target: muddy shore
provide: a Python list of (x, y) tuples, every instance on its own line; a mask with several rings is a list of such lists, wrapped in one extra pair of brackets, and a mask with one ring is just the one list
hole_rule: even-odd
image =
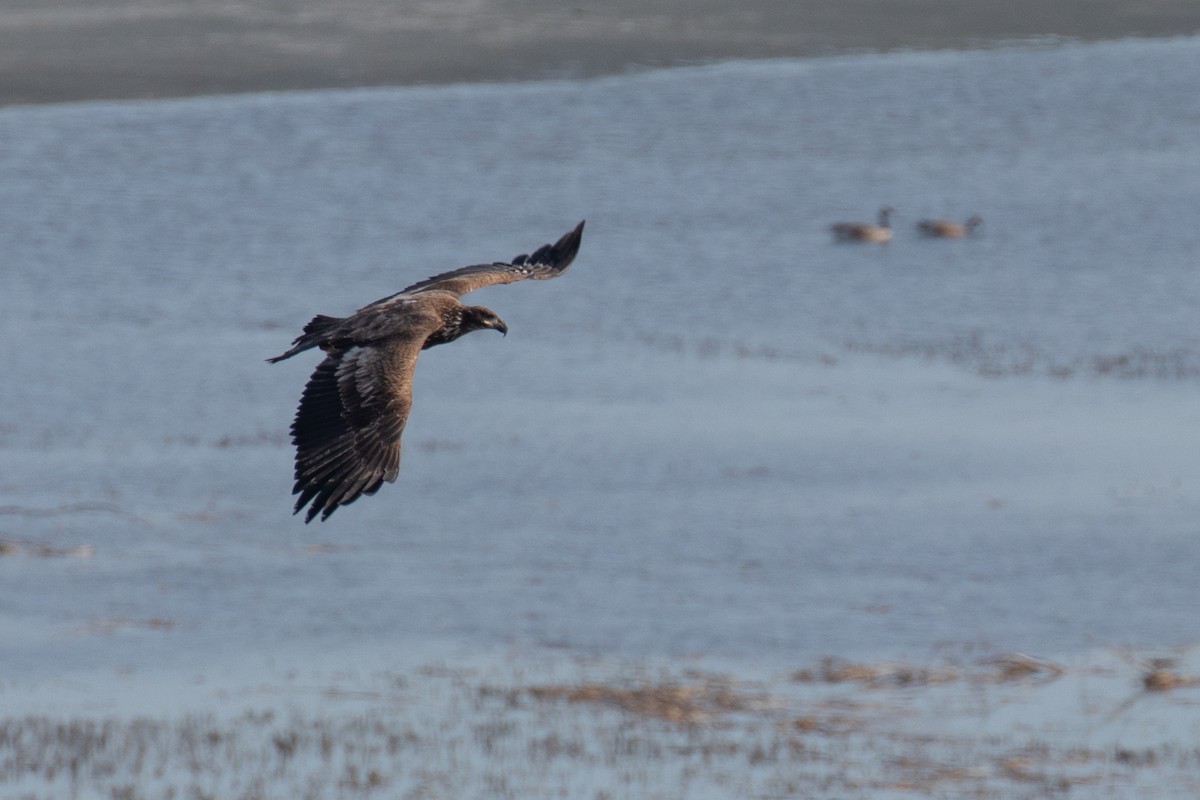
[(1048, 4), (1041, 0), (990, 0), (968, 3), (952, 0), (751, 0), (737, 3), (713, 0), (624, 0), (590, 5), (528, 0), (421, 0), (397, 4), (391, 0), (347, 0), (334, 4), (310, 0), (105, 0), (17, 0), (0, 11), (0, 105), (101, 99), (151, 98), (251, 91), (591, 76), (635, 69), (737, 58), (793, 57), (849, 52), (973, 47), (1043, 36), (1088, 40), (1140, 36), (1186, 35), (1200, 31), (1200, 6), (1192, 0), (1073, 0)]

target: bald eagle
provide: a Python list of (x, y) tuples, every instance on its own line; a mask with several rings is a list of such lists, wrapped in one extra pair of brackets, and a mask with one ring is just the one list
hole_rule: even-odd
[(477, 288), (529, 279), (544, 280), (562, 275), (577, 255), (584, 225), (583, 221), (553, 244), (544, 245), (529, 255), (520, 255), (510, 261), (467, 266), (433, 276), (361, 308), (348, 317), (314, 316), (286, 352), (267, 361), (275, 363), (317, 346), (326, 353), (306, 385), (290, 430), (296, 450), (294, 495), (299, 495), (294, 513), (309, 505), (305, 522), (311, 522), (319, 513), (325, 521), (338, 507), (375, 493), (385, 480), (392, 483), (398, 474), (402, 434), (411, 408), (413, 373), (420, 350), (450, 342), (474, 330), (491, 329), (507, 334), (507, 324), (489, 308), (463, 305), (458, 298)]

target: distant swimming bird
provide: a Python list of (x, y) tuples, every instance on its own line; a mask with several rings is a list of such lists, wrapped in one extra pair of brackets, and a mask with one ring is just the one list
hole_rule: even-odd
[(879, 212), (877, 224), (873, 225), (868, 223), (854, 222), (841, 222), (830, 225), (829, 229), (833, 235), (836, 242), (862, 242), (885, 243), (892, 239), (893, 232), (890, 225), (890, 216), (894, 209), (890, 207), (882, 207)]
[(922, 220), (916, 223), (917, 230), (922, 236), (934, 238), (960, 238), (972, 235), (983, 222), (982, 216), (973, 215), (963, 223), (945, 219), (930, 219)]
[(385, 481), (396, 480), (401, 452), (400, 438), (411, 408), (413, 373), (420, 350), (452, 341), (471, 331), (488, 328), (507, 334), (507, 325), (493, 311), (481, 306), (464, 306), (458, 297), (480, 287), (529, 279), (544, 280), (562, 275), (577, 255), (584, 225), (583, 221), (552, 245), (544, 245), (530, 255), (519, 255), (511, 261), (467, 266), (430, 277), (364, 307), (346, 318), (315, 315), (287, 352), (267, 360), (272, 364), (319, 345), (326, 354), (304, 389), (290, 432), (296, 449), (294, 494), (299, 494), (294, 513), (311, 502), (304, 522), (310, 522), (319, 513), (324, 521), (340, 506), (349, 504), (362, 495), (373, 495)]

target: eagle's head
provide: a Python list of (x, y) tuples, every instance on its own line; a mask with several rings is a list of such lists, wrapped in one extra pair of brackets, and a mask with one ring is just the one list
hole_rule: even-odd
[(464, 306), (456, 303), (444, 312), (442, 326), (429, 335), (423, 345), (423, 349), (450, 342), (472, 331), (488, 328), (499, 330), (502, 334), (507, 334), (507, 326), (500, 317), (490, 310), (481, 306)]
[(488, 328), (497, 330), (506, 336), (508, 328), (504, 321), (494, 312), (484, 306), (467, 306), (463, 308), (460, 326), (463, 334), (476, 330)]

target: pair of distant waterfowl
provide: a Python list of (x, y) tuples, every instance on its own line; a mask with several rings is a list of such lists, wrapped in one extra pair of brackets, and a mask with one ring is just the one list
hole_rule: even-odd
[[(879, 212), (877, 224), (857, 222), (839, 222), (828, 226), (835, 240), (841, 242), (862, 242), (885, 243), (892, 239), (893, 231), (889, 221), (894, 209), (885, 205)], [(983, 221), (979, 215), (973, 215), (963, 223), (945, 219), (923, 219), (916, 223), (917, 232), (925, 237), (936, 238), (962, 238), (973, 234)]]

